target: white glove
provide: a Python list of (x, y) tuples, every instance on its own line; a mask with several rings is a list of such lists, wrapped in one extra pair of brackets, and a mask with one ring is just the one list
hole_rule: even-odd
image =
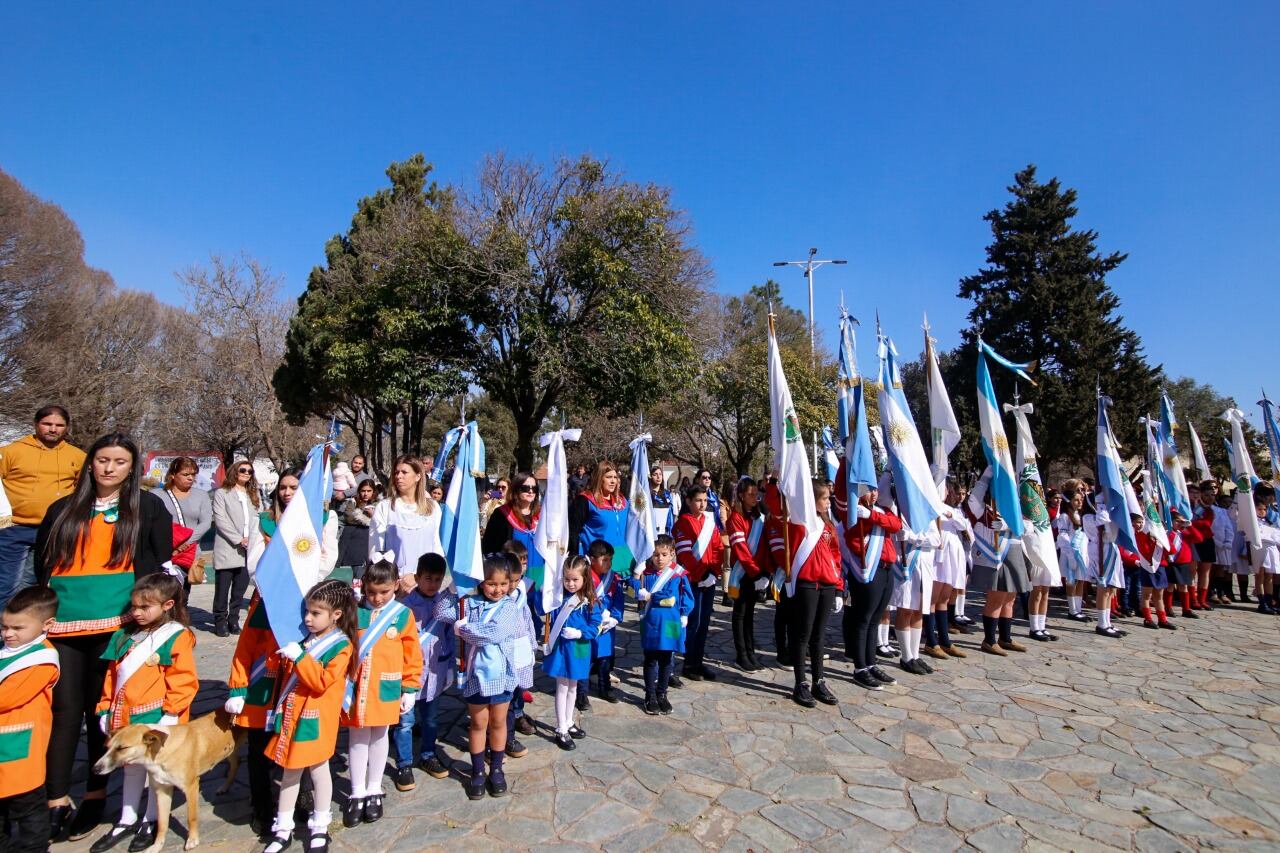
[(579, 639), (583, 636), (581, 630), (571, 627), (564, 627), (561, 632), (561, 636), (566, 639), (573, 640)]
[(717, 579), (715, 575), (708, 573), (704, 579), (698, 583), (699, 588), (713, 587), (716, 583)]
[(455, 634), (461, 634), (461, 628), (467, 624), (468, 624), (468, 620), (464, 617), (454, 622), (453, 629)]
[(859, 503), (856, 508), (856, 517), (861, 520), (864, 519), (869, 519), (871, 516), (871, 509)]
[(834, 598), (833, 609), (833, 613), (838, 614), (842, 611), (845, 603), (843, 595), (839, 595)]
[(682, 627), (687, 628), (688, 622), (688, 615), (682, 617), (681, 615), (680, 620)]
[(651, 598), (652, 594), (649, 589), (641, 588), (637, 592), (637, 596), (638, 600), (643, 601), (647, 601)]
[(229, 697), (224, 704), (224, 710), (229, 714), (236, 716), (240, 715), (243, 711), (245, 706), (245, 696)]
[(760, 576), (754, 583), (754, 588), (759, 591), (763, 591), (768, 589), (770, 585), (770, 579), (764, 576)]
[(110, 713), (99, 715), (99, 728), (103, 734), (108, 734)]
[(179, 724), (179, 717), (175, 715), (164, 714), (157, 725), (166, 726), (175, 726)]
[(304, 650), (300, 643), (295, 642), (291, 642), (277, 651), (277, 654), (290, 660), (295, 662), (303, 656)]
[(414, 707), (417, 697), (417, 693), (406, 693), (401, 695), (400, 704), (400, 712), (402, 715), (410, 712)]

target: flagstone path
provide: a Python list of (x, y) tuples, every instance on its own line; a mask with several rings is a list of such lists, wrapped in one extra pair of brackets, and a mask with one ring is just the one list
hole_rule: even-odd
[[(1280, 849), (1280, 619), (1241, 608), (1178, 621), (1178, 632), (1144, 630), (1135, 620), (1121, 620), (1131, 636), (1115, 642), (1061, 619), (1052, 620), (1062, 642), (1031, 645), (1029, 653), (1000, 659), (978, 653), (972, 636), (958, 638), (971, 657), (939, 664), (935, 676), (901, 674), (901, 684), (873, 695), (853, 685), (838, 645), (833, 645), (828, 678), (843, 704), (806, 711), (789, 702), (790, 673), (776, 667), (751, 675), (721, 664), (721, 679), (672, 691), (673, 716), (649, 718), (639, 710), (638, 637), (623, 623), (620, 705), (594, 701), (582, 724), (590, 736), (567, 754), (543, 737), (526, 738), (528, 756), (508, 762), (509, 796), (472, 803), (465, 798), (461, 776), (439, 781), (419, 773), (417, 790), (398, 794), (387, 778), (386, 816), (378, 824), (349, 830), (333, 825), (335, 851), (495, 850), (502, 849), (640, 851), (817, 849), (939, 851)], [(247, 829), (247, 773), (244, 764), (232, 792), (217, 798), (220, 770), (205, 777), (201, 850), (258, 850)], [(198, 711), (218, 706), (233, 641), (201, 632), (198, 647), (202, 685)], [(441, 721), (448, 753), (460, 772), (465, 759), (460, 705), (452, 701)], [(718, 608), (708, 655), (721, 662), (733, 659), (727, 610)], [(761, 647), (771, 647), (773, 609), (758, 609), (757, 632)], [(541, 692), (529, 709), (537, 720), (553, 719), (551, 697)], [(192, 594), (199, 618), (212, 595), (208, 584)], [(91, 839), (54, 850), (86, 850)], [(346, 786), (340, 751), (338, 791)], [(178, 850), (179, 836), (170, 833), (168, 849)]]

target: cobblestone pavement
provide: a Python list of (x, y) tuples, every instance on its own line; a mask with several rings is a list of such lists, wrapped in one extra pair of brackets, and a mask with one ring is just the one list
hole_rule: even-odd
[[(541, 724), (525, 758), (508, 761), (509, 796), (472, 803), (465, 798), (460, 775), (440, 781), (419, 773), (417, 790), (401, 794), (386, 780), (386, 816), (379, 823), (349, 831), (333, 825), (334, 850), (375, 851), (534, 849), (619, 851), (853, 849), (953, 850), (1280, 849), (1280, 620), (1241, 607), (1177, 621), (1178, 632), (1144, 630), (1134, 619), (1119, 623), (1131, 634), (1120, 642), (1093, 635), (1092, 627), (1050, 618), (1062, 640), (1002, 659), (980, 654), (972, 636), (957, 638), (968, 659), (938, 663), (934, 676), (901, 675), (901, 684), (872, 695), (852, 683), (833, 630), (829, 679), (842, 704), (805, 711), (788, 701), (791, 674), (777, 667), (747, 675), (724, 662), (718, 679), (671, 691), (674, 715), (647, 718), (637, 706), (639, 641), (624, 622), (620, 663), (622, 704), (594, 701), (582, 724), (589, 735), (572, 754), (557, 750)], [(258, 850), (247, 828), (247, 784), (244, 765), (231, 793), (216, 798), (220, 770), (204, 777), (202, 849)], [(232, 642), (201, 632), (198, 647), (203, 684), (198, 711), (220, 705)], [(460, 772), (465, 758), (460, 704), (451, 704), (441, 720), (448, 753)], [(733, 660), (727, 611), (718, 608), (709, 650), (713, 662)], [(772, 609), (757, 610), (758, 646), (772, 648)], [(538, 720), (553, 719), (551, 697), (541, 692), (528, 710)], [(208, 584), (193, 594), (197, 623), (207, 626)], [(342, 749), (336, 759), (338, 798), (346, 788)], [(93, 838), (55, 849), (83, 850)], [(178, 850), (180, 826), (167, 847)]]

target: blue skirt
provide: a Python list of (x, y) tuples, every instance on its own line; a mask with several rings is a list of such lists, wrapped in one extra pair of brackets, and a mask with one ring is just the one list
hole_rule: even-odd
[(1153, 573), (1141, 568), (1138, 569), (1139, 573), (1141, 586), (1157, 589), (1163, 589), (1167, 588), (1169, 584), (1165, 569), (1162, 565)]

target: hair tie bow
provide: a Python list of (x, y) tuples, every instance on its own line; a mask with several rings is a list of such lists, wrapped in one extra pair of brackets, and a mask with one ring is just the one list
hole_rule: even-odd
[(393, 549), (388, 550), (384, 552), (373, 551), (371, 557), (371, 562), (374, 563), (385, 561), (395, 565), (396, 563), (396, 555)]

